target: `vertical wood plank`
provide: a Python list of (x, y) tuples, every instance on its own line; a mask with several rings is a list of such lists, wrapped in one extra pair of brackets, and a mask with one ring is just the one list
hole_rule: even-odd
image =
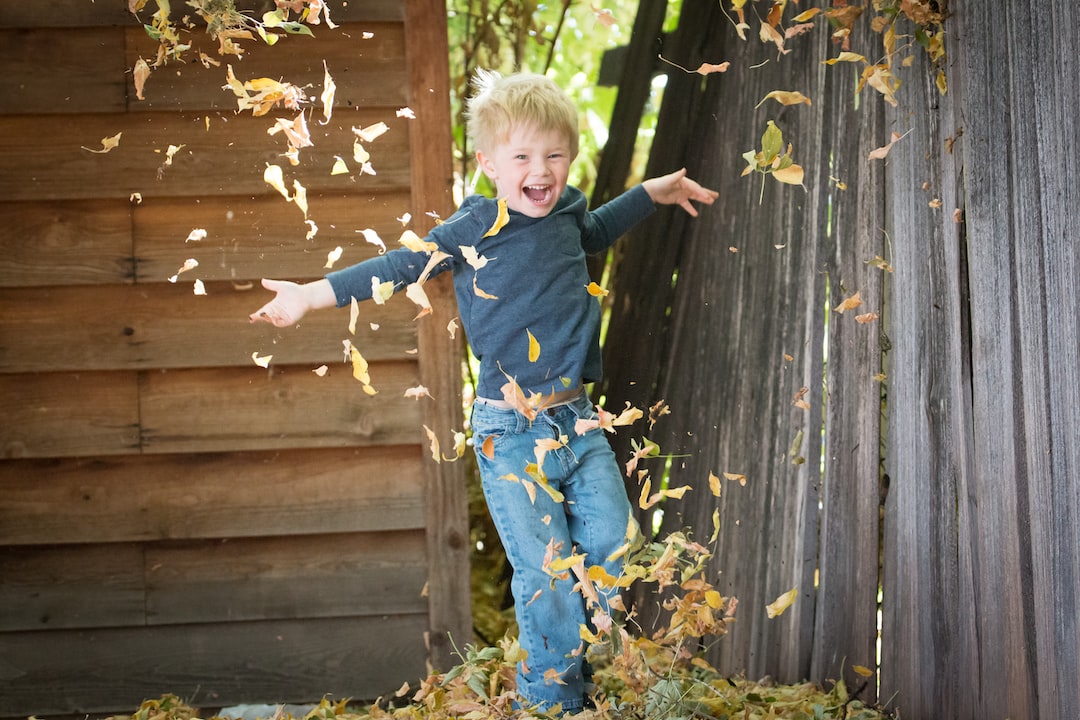
[[(446, 13), (442, 0), (410, 0), (406, 3), (407, 53), (411, 107), (418, 117), (410, 126), (410, 145), (414, 206), (412, 214), (420, 224), (415, 230), (427, 232), (433, 221), (424, 213), (433, 210), (446, 218), (453, 210), (451, 198), (452, 184), (449, 95), (449, 77), (443, 59), (448, 56)], [(472, 636), (468, 563), (468, 517), (463, 463), (440, 463), (430, 460), (425, 463), (426, 491), (426, 524), (428, 528), (430, 659), (435, 668), (446, 669), (454, 663), (451, 640), (459, 646)], [(461, 364), (463, 348), (460, 332), (452, 339), (446, 327), (457, 311), (450, 276), (445, 274), (424, 286), (436, 312), (422, 319), (418, 325), (421, 380), (437, 400), (424, 407), (424, 423), (441, 438), (444, 447), (463, 422)]]

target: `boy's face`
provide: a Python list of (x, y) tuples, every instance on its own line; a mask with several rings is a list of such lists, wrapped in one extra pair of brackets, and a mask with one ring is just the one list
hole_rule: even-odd
[(507, 199), (508, 208), (531, 217), (543, 217), (550, 213), (565, 189), (572, 159), (569, 141), (558, 131), (539, 131), (530, 127), (514, 126), (505, 142), (497, 144), (490, 154), (477, 150), (478, 165), (496, 185), (498, 197)]

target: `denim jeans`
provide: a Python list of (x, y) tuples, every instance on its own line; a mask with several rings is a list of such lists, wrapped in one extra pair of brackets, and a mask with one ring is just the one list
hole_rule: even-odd
[[(582, 593), (571, 590), (578, 581), (572, 571), (563, 579), (556, 579), (544, 568), (545, 554), (553, 540), (558, 558), (567, 558), (573, 553), (586, 554), (585, 567), (599, 565), (616, 578), (621, 574), (624, 559), (607, 560), (625, 542), (631, 510), (618, 464), (602, 429), (595, 429), (578, 436), (573, 428), (578, 418), (596, 418), (596, 411), (586, 394), (574, 401), (539, 412), (532, 423), (518, 411), (475, 402), (472, 413), (474, 444), (487, 504), (514, 573), (511, 582), (521, 646), (529, 655), (517, 668), (517, 691), (523, 705), (539, 705), (542, 711), (561, 703), (564, 711), (575, 712), (583, 707), (586, 666), (579, 626), (591, 624)], [(542, 465), (550, 486), (565, 496), (560, 504), (538, 485), (531, 497), (524, 484), (507, 476), (529, 481), (525, 466), (536, 461), (535, 450), (537, 440), (567, 437), (567, 445), (548, 452)], [(618, 590), (597, 586), (602, 604)]]

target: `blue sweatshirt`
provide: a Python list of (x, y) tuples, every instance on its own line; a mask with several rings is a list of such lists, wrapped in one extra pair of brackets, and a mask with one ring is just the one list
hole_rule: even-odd
[[(454, 215), (433, 229), (425, 239), (436, 243), (441, 251), (450, 255), (431, 274), (452, 270), (462, 327), (480, 364), (477, 396), (501, 400), (501, 388), (511, 376), (525, 392), (550, 394), (599, 380), (602, 371), (599, 338), (601, 316), (598, 298), (589, 295), (586, 256), (608, 249), (618, 238), (654, 211), (654, 203), (640, 184), (594, 211), (589, 211), (584, 193), (568, 186), (551, 214), (536, 219), (510, 210), (509, 222), (495, 234), (484, 238), (498, 217), (497, 201), (477, 195), (469, 196)], [(394, 282), (396, 291), (417, 280), (431, 256), (401, 248), (327, 275), (339, 307), (372, 297), (372, 277)], [(478, 271), (469, 264), (462, 248), (471, 246), (488, 263)], [(537, 360), (529, 360), (530, 333), (541, 347)]]

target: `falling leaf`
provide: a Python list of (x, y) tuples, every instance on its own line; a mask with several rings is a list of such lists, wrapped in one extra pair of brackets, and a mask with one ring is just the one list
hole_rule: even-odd
[(265, 182), (280, 193), (287, 201), (292, 201), (288, 191), (285, 186), (283, 172), (280, 166), (267, 163), (263, 178)]
[(399, 244), (414, 252), (432, 252), (438, 249), (438, 245), (430, 241), (425, 241), (419, 237), (416, 233), (411, 230), (405, 230), (399, 238)]
[(597, 21), (606, 27), (611, 27), (615, 25), (616, 21), (611, 10), (597, 7), (590, 4), (590, 9)]
[(422, 385), (420, 385), (406, 389), (404, 393), (404, 397), (417, 400), (421, 397), (427, 397), (433, 399), (426, 387)]
[(297, 180), (293, 181), (294, 191), (293, 202), (300, 208), (306, 220), (308, 213), (307, 193), (306, 188)]
[(490, 459), (494, 459), (494, 444), (495, 436), (489, 434), (483, 441), (481, 445), (481, 451), (484, 456)]
[(305, 240), (312, 240), (316, 235), (318, 231), (318, 227), (315, 222), (307, 218), (304, 222), (309, 226), (309, 229), (305, 236)]
[(811, 99), (796, 91), (782, 91), (776, 90), (769, 93), (762, 98), (755, 107), (756, 108), (769, 99), (773, 99), (783, 105), (793, 105), (803, 103), (808, 105), (812, 105)]
[(425, 424), (423, 428), (429, 440), (431, 457), (437, 463), (441, 463), (441, 453), (438, 439), (434, 432)]
[(877, 373), (871, 378), (880, 383), (886, 382), (888, 376), (884, 373)]
[(350, 315), (348, 327), (349, 333), (355, 336), (356, 326), (359, 316), (359, 303), (355, 297), (350, 297)]
[(450, 338), (453, 341), (456, 337), (456, 332), (459, 326), (458, 325), (456, 318), (449, 320), (446, 328)]
[(119, 132), (115, 135), (110, 137), (101, 138), (102, 149), (98, 150), (83, 146), (82, 149), (98, 154), (102, 154), (107, 153), (118, 146), (123, 132)]
[(875, 149), (870, 152), (868, 156), (868, 160), (884, 159), (888, 154), (894, 144), (903, 137), (903, 136), (896, 132), (892, 132), (890, 142), (883, 146)]
[(137, 100), (144, 100), (145, 98), (143, 93), (146, 81), (149, 77), (151, 73), (150, 68), (146, 60), (141, 57), (136, 61), (133, 70), (133, 79)]
[(195, 228), (190, 232), (188, 236), (185, 240), (185, 243), (191, 241), (201, 241), (207, 237), (207, 230), (200, 228)]
[(795, 185), (803, 185), (804, 171), (802, 167), (796, 164), (792, 164), (785, 168), (775, 170), (771, 173), (773, 178), (783, 183)]
[(478, 254), (474, 246), (461, 245), (460, 248), (462, 255), (468, 264), (476, 270), (483, 269), (490, 260), (486, 257)]
[(721, 486), (720, 479), (714, 473), (710, 472), (708, 478), (710, 490), (715, 497), (720, 497), (721, 493)]
[(133, 192), (129, 198), (129, 202), (137, 204), (141, 204), (143, 200), (141, 193), (137, 192)]
[(837, 57), (823, 61), (823, 64), (835, 65), (838, 62), (861, 62), (866, 63), (867, 61), (865, 57), (857, 53), (845, 51), (840, 53)]
[(326, 121), (321, 124), (327, 124), (331, 119), (335, 94), (336, 90), (336, 85), (329, 72), (326, 61), (324, 59), (324, 88), (320, 98), (323, 108), (323, 114)]
[(849, 310), (859, 307), (862, 303), (860, 292), (856, 292), (851, 296), (845, 299), (838, 305), (834, 309), (835, 312), (842, 314), (848, 310)]
[[(508, 207), (506, 198), (500, 198), (497, 203), (498, 210), (496, 219), (491, 227), (482, 237), (484, 238), (496, 235), (509, 221)], [(474, 265), (477, 270), (481, 267)]]
[(370, 159), (370, 155), (359, 141), (355, 141), (353, 145), (353, 158), (355, 162), (362, 164), (367, 163)]
[(363, 128), (352, 127), (353, 133), (366, 142), (372, 142), (390, 129), (385, 123), (381, 121)]
[(779, 596), (774, 602), (767, 605), (766, 608), (767, 615), (770, 619), (781, 615), (787, 608), (791, 606), (796, 599), (798, 594), (797, 586)]
[(335, 263), (341, 258), (343, 251), (342, 247), (338, 246), (333, 250), (328, 253), (326, 264), (323, 266), (327, 269), (332, 268)]
[(417, 305), (420, 309), (414, 320), (418, 319), (432, 313), (433, 309), (429, 299), (421, 283), (415, 282), (407, 285), (406, 290), (406, 296)]
[(324, 364), (312, 370), (313, 373), (319, 377), (323, 377), (327, 374), (329, 369), (327, 365)]
[(963, 218), (963, 211), (959, 208), (955, 208), (952, 216), (954, 223), (961, 223)]
[(260, 357), (257, 352), (253, 352), (251, 356), (254, 363), (260, 367), (264, 368), (268, 368), (273, 355), (269, 355)]
[(528, 356), (529, 362), (535, 363), (538, 359), (540, 354), (540, 344), (532, 333), (526, 328), (528, 339)]
[(874, 256), (876, 257), (865, 262), (867, 264), (885, 271), (892, 273), (894, 270), (893, 266), (879, 256)]
[(947, 95), (947, 80), (943, 70), (939, 70), (936, 77), (935, 83), (940, 95)]
[(943, 201), (939, 198), (935, 198), (928, 202), (928, 206), (935, 209), (940, 209), (943, 205)]
[(609, 291), (603, 288), (595, 282), (590, 282), (586, 287), (589, 294), (594, 297), (604, 297), (608, 295)]
[(791, 404), (801, 409), (809, 410), (810, 406), (805, 397), (809, 391), (808, 386), (804, 386), (795, 393)]
[(396, 117), (410, 119), (415, 119), (416, 117), (415, 112), (411, 108), (407, 107), (402, 107), (396, 111)]
[(169, 282), (174, 283), (177, 281), (179, 274), (193, 269), (199, 266), (199, 264), (197, 260), (193, 258), (188, 258), (174, 275), (168, 278)]
[(867, 667), (860, 665), (856, 664), (852, 666), (852, 670), (862, 677), (872, 677), (875, 671)]
[(855, 320), (859, 323), (864, 324), (872, 322), (878, 319), (879, 317), (878, 313), (874, 312), (868, 312), (868, 313), (857, 315), (855, 316)]
[(207, 294), (205, 289), (205, 285), (201, 279), (196, 279), (193, 284), (193, 294), (197, 296), (204, 296)]
[(335, 162), (330, 173), (332, 175), (348, 174), (350, 171), (344, 160), (339, 156), (335, 156)]
[(395, 285), (393, 281), (381, 281), (378, 276), (372, 276), (371, 280), (372, 296), (373, 301), (378, 305), (383, 305), (394, 293)]
[(820, 8), (811, 8), (791, 18), (795, 23), (803, 23), (811, 19), (822, 10)]
[(723, 473), (724, 478), (730, 481), (737, 481), (741, 486), (745, 487), (747, 482), (745, 474), (741, 474), (726, 472)]
[(356, 231), (362, 234), (367, 242), (379, 248), (379, 254), (381, 255), (385, 253), (387, 249), (384, 242), (375, 230), (370, 228), (358, 231)]

